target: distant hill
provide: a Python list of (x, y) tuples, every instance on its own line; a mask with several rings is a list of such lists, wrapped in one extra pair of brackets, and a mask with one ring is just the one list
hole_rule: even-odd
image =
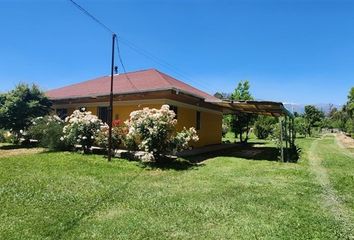
[(342, 105), (332, 104), (328, 103), (310, 104), (298, 104), (284, 103), (284, 106), (291, 112), (297, 112), (301, 114), (304, 113), (304, 109), (306, 105), (313, 105), (317, 108), (321, 110), (326, 114), (329, 113), (330, 109), (336, 107), (334, 108), (341, 109), (342, 107)]

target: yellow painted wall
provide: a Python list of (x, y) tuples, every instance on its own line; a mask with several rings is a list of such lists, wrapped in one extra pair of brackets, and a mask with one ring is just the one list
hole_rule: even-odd
[(113, 119), (119, 119), (123, 121), (129, 119), (130, 113), (133, 111), (140, 110), (146, 107), (153, 108), (157, 108), (157, 109), (161, 108), (161, 104), (133, 104), (135, 105), (131, 105), (115, 106), (113, 108)]
[[(197, 131), (200, 140), (196, 143), (192, 144), (194, 147), (198, 147), (208, 145), (221, 143), (222, 133), (222, 115), (211, 112), (205, 111), (201, 111), (201, 129)], [(185, 126), (186, 128), (195, 127), (196, 129), (196, 114), (197, 110), (191, 108), (178, 106), (177, 127), (177, 131), (181, 131)], [(124, 105), (114, 106), (113, 111), (113, 119), (119, 119), (123, 121), (127, 120), (131, 112), (137, 110), (145, 108), (143, 107), (156, 108), (160, 108), (162, 104), (133, 104), (131, 105)], [(98, 114), (97, 107), (86, 107), (86, 109), (96, 115)], [(68, 116), (73, 112), (75, 108), (68, 108)], [(81, 107), (85, 107), (84, 103)]]
[(201, 127), (199, 131), (198, 130), (198, 135), (200, 139), (196, 146), (202, 146), (221, 143), (222, 137), (222, 115), (220, 114), (216, 114), (208, 112), (201, 112)]

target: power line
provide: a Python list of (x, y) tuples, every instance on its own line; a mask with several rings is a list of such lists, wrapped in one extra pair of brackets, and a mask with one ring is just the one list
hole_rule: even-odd
[[(204, 88), (210, 90), (208, 91), (212, 92), (216, 90), (214, 89), (208, 88), (210, 87), (201, 82), (197, 81), (196, 81), (189, 77), (184, 73), (183, 73), (174, 66), (166, 61), (156, 56), (150, 52), (138, 46), (132, 42), (124, 38), (119, 35), (120, 41), (127, 46), (139, 54), (148, 58), (158, 64), (167, 68), (176, 74), (180, 76), (189, 81), (204, 87)], [(73, 0), (67, 0), (69, 1), (82, 12), (98, 24), (107, 31), (112, 34), (116, 34), (118, 36), (113, 30), (103, 23), (97, 18)], [(122, 59), (121, 54), (119, 48), (118, 41), (118, 37), (116, 38), (118, 57), (121, 65), (125, 74), (127, 73), (124, 65)], [(134, 88), (137, 89), (128, 76), (127, 77), (131, 83)]]
[(135, 44), (125, 38), (124, 38), (120, 36), (120, 41), (127, 46), (136, 52), (150, 59), (156, 63), (167, 68), (176, 74), (189, 81), (202, 86), (212, 92), (216, 89), (212, 89), (208, 86), (201, 82), (196, 81), (189, 77), (188, 77), (186, 73), (184, 73), (166, 61), (156, 56), (150, 52), (144, 49), (139, 47)]
[(118, 39), (118, 37), (115, 38), (116, 42), (117, 53), (118, 55), (119, 61), (123, 69), (124, 73), (124, 74), (126, 78), (136, 91), (140, 92), (140, 91), (135, 85), (128, 75), (128, 74), (125, 68), (121, 55)]
[(103, 28), (109, 32), (109, 33), (114, 34), (116, 35), (115, 39), (118, 57), (121, 65), (123, 69), (124, 73), (124, 74), (135, 90), (139, 90), (138, 89), (133, 83), (130, 79), (125, 68), (121, 55), (121, 53), (119, 47), (118, 38), (116, 33), (106, 25), (103, 23), (97, 18), (73, 0), (69, 0), (70, 2), (82, 12), (89, 17)]
[(94, 16), (81, 6), (79, 4), (72, 0), (67, 0), (69, 1), (81, 11), (86, 15), (92, 19), (94, 21), (100, 25), (106, 30), (112, 34), (115, 34), (115, 32), (113, 31), (107, 26)]

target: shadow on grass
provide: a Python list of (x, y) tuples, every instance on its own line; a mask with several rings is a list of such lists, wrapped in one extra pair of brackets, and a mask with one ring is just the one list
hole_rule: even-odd
[(170, 158), (166, 157), (159, 160), (155, 162), (142, 163), (142, 166), (147, 169), (152, 169), (171, 170), (182, 171), (187, 170), (191, 170), (191, 169), (195, 170), (200, 167), (205, 165), (204, 164), (200, 164), (196, 162), (192, 162), (187, 159), (181, 158)]
[(35, 145), (20, 145), (10, 144), (8, 145), (4, 145), (0, 146), (0, 150), (9, 150), (24, 149), (29, 149), (39, 147)]
[(218, 157), (229, 157), (242, 158), (250, 160), (271, 161), (279, 161), (279, 151), (276, 147), (272, 147), (260, 146), (265, 144), (262, 142), (252, 142), (254, 143), (240, 144), (234, 147), (229, 149), (219, 150), (211, 152), (193, 156), (183, 158), (193, 163), (201, 162), (208, 159)]

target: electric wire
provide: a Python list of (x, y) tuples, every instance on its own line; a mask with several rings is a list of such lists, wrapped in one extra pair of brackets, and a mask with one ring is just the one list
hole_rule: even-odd
[[(120, 41), (122, 43), (137, 53), (149, 59), (158, 64), (167, 68), (171, 71), (187, 80), (203, 87), (211, 92), (216, 91), (208, 86), (198, 81), (193, 80), (184, 73), (183, 73), (174, 66), (166, 61), (156, 56), (150, 52), (142, 48), (137, 46), (137, 45), (123, 37), (119, 35)], [(116, 41), (118, 57), (121, 65), (125, 74), (129, 80), (128, 80), (136, 90), (138, 90), (134, 84), (133, 84), (128, 75), (124, 66), (119, 47), (118, 42), (118, 34), (117, 34), (110, 28), (102, 22), (92, 14), (73, 0), (67, 0), (70, 2), (83, 13), (86, 15), (98, 24), (107, 31), (112, 34), (116, 34)]]
[(76, 7), (86, 15), (92, 19), (94, 21), (100, 25), (106, 30), (112, 34), (114, 34), (116, 33), (112, 30), (98, 19), (93, 15), (77, 3), (76, 2), (72, 0), (67, 0), (69, 1)]
[(140, 91), (131, 80), (125, 68), (125, 66), (122, 59), (119, 45), (118, 37), (117, 35), (115, 39), (116, 43), (116, 46), (118, 58), (123, 70), (124, 74), (124, 75), (126, 78), (136, 91), (140, 92)]

